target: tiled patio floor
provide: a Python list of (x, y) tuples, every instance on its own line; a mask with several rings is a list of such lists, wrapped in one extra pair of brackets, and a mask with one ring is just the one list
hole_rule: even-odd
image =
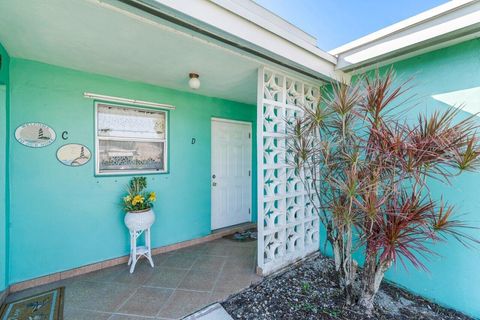
[(214, 241), (164, 254), (154, 256), (155, 267), (151, 268), (146, 260), (141, 259), (133, 274), (129, 274), (127, 265), (121, 265), (83, 275), (77, 277), (11, 294), (6, 301), (11, 301), (59, 286), (66, 286), (64, 315), (64, 319), (105, 319), (118, 320), (151, 318), (156, 319), (179, 319), (212, 303), (219, 301), (262, 279), (254, 273), (256, 262), (256, 242), (236, 242), (226, 239), (220, 239)]

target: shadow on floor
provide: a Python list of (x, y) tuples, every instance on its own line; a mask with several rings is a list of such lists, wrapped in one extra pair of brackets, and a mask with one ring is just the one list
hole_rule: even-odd
[(142, 319), (178, 319), (215, 302), (220, 301), (262, 279), (255, 274), (257, 241), (245, 242), (238, 242), (226, 239), (220, 239), (214, 241), (154, 256), (155, 267), (151, 268), (145, 259), (140, 260), (134, 273), (130, 274), (126, 264), (105, 269), (42, 286), (11, 294), (6, 301), (12, 301), (60, 286), (66, 286), (64, 316), (65, 320), (90, 319), (109, 319), (113, 320)]

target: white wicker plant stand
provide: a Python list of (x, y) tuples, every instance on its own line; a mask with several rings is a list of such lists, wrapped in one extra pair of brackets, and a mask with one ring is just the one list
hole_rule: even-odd
[[(136, 265), (139, 259), (143, 257), (147, 258), (151, 266), (151, 267), (155, 267), (151, 255), (151, 245), (150, 228), (155, 220), (155, 215), (151, 209), (144, 212), (136, 213), (132, 212), (128, 212), (125, 217), (125, 223), (129, 230), (130, 234), (130, 255), (128, 263), (130, 266), (130, 273), (133, 273)], [(138, 246), (138, 239), (143, 232), (145, 235), (145, 242), (143, 246)]]

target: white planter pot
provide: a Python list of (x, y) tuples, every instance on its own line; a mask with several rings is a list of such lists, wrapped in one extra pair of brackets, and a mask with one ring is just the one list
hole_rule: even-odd
[(124, 219), (125, 224), (129, 230), (143, 230), (148, 228), (154, 223), (155, 219), (155, 215), (152, 209), (150, 209), (143, 211), (131, 212), (127, 212)]

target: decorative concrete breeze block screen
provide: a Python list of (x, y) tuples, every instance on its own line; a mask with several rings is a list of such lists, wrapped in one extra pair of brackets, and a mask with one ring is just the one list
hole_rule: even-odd
[(297, 172), (290, 164), (290, 156), (286, 149), (286, 137), (287, 131), (286, 120), (291, 120), (303, 114), (302, 107), (312, 107), (318, 104), (320, 94), (319, 90), (320, 85), (310, 84), (279, 72), (261, 68), (258, 75), (257, 131), (258, 153), (258, 259), (258, 265), (261, 273), (265, 275), (277, 270), (319, 249), (319, 217), (315, 212), (303, 185), (301, 178), (305, 179), (304, 172)]

